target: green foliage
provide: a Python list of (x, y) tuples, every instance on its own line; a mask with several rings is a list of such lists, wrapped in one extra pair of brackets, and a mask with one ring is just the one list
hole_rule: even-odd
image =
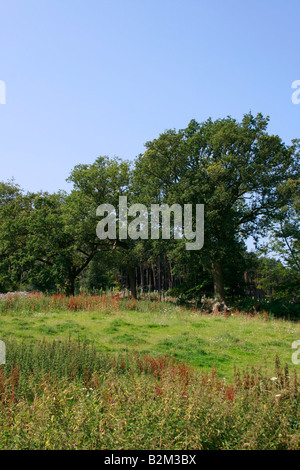
[[(268, 119), (259, 114), (255, 117), (249, 112), (239, 122), (230, 117), (215, 120), (209, 119), (201, 123), (192, 120), (185, 129), (166, 131), (145, 145), (146, 150), (131, 164), (118, 158), (98, 157), (94, 163), (76, 165), (67, 180), (73, 185), (69, 194), (60, 191), (54, 194), (44, 193), (25, 193), (12, 181), (0, 184), (0, 291), (30, 290), (54, 293), (58, 291), (73, 295), (81, 289), (94, 291), (115, 286), (128, 287), (135, 298), (138, 288), (143, 289), (147, 275), (147, 289), (162, 291), (175, 286), (181, 297), (198, 299), (205, 295), (230, 302), (245, 292), (244, 273), (253, 267), (245, 242), (250, 235), (257, 241), (261, 235), (271, 234), (271, 240), (265, 252), (275, 252), (280, 258), (282, 264), (261, 262), (257, 274), (258, 285), (275, 299), (287, 301), (292, 297), (298, 302), (300, 281), (299, 274), (299, 171), (300, 165), (299, 140), (294, 140), (291, 145), (286, 145), (279, 136), (268, 134)], [(184, 239), (156, 240), (119, 240), (117, 223), (117, 240), (99, 240), (95, 232), (99, 219), (96, 214), (97, 207), (102, 203), (118, 206), (120, 196), (127, 196), (128, 204), (143, 203), (149, 208), (151, 204), (205, 204), (204, 247), (200, 250), (187, 252)], [(270, 279), (276, 284), (271, 289)]]
[[(18, 192), (15, 188), (2, 185), (3, 200), (1, 234), (3, 245), (0, 256), (3, 289), (22, 285), (27, 289), (55, 291), (57, 288), (73, 295), (80, 275), (97, 253), (105, 253), (112, 250), (113, 244), (110, 240), (101, 241), (97, 238), (96, 231), (97, 220), (96, 215), (97, 206), (102, 203), (117, 203), (121, 188), (125, 191), (129, 180), (129, 165), (116, 159), (109, 160), (105, 157), (99, 157), (93, 165), (78, 165), (71, 174), (69, 180), (73, 182), (74, 188), (69, 195), (61, 191), (56, 194), (40, 193), (36, 194), (32, 193), (24, 194)], [(12, 281), (7, 284), (8, 277)]]
[(291, 179), (281, 185), (280, 192), (285, 199), (285, 203), (280, 209), (273, 220), (270, 239), (270, 243), (260, 250), (264, 253), (276, 254), (280, 261), (267, 261), (270, 269), (269, 275), (267, 272), (266, 260), (261, 270), (261, 284), (264, 286), (268, 285), (268, 278), (270, 290), (270, 277), (280, 279), (274, 285), (274, 298), (285, 299), (293, 297), (300, 300), (300, 180), (291, 180)]
[(259, 259), (258, 267), (255, 276), (255, 281), (258, 288), (263, 290), (270, 300), (289, 301), (300, 302), (300, 279), (294, 271), (283, 265), (281, 261), (271, 258), (264, 257)]
[(146, 151), (137, 160), (134, 175), (136, 193), (148, 204), (153, 202), (205, 204), (205, 246), (198, 254), (204, 267), (212, 271), (216, 298), (225, 296), (224, 283), (224, 271), (229, 260), (235, 262), (236, 256), (243, 248), (243, 241), (251, 235), (263, 234), (270, 225), (275, 211), (281, 208), (285, 201), (285, 196), (278, 189), (283, 183), (295, 177), (299, 172), (299, 155), (296, 142), (287, 147), (279, 137), (267, 133), (268, 119), (259, 114), (255, 117), (247, 113), (240, 123), (230, 117), (214, 121), (210, 119), (202, 123), (192, 120), (186, 129), (178, 131), (168, 130), (152, 141), (146, 143)]

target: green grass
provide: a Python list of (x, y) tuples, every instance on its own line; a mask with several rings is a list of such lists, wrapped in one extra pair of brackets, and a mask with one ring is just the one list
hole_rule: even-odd
[(0, 317), (0, 339), (23, 339), (29, 342), (45, 338), (49, 340), (66, 338), (70, 337), (74, 339), (80, 338), (94, 344), (97, 350), (115, 353), (121, 351), (136, 351), (153, 355), (164, 354), (185, 362), (198, 369), (208, 373), (214, 364), (220, 376), (228, 378), (232, 377), (234, 366), (244, 368), (249, 365), (259, 366), (265, 363), (272, 370), (276, 354), (281, 362), (293, 367), (291, 360), (292, 352), (291, 345), (293, 341), (300, 339), (300, 327), (299, 323), (269, 318), (266, 322), (262, 315), (251, 319), (245, 315), (233, 315), (229, 317), (202, 314), (166, 304), (154, 310), (146, 302), (144, 312), (141, 301), (136, 309), (129, 310), (123, 309), (105, 312), (101, 311), (54, 311), (34, 312), (28, 311), (3, 313)]
[(270, 317), (235, 314), (228, 316), (206, 314), (161, 302), (110, 301), (106, 299), (77, 299), (50, 300), (43, 296), (39, 298), (0, 304), (0, 339), (6, 342), (6, 364), (0, 366), (0, 449), (210, 449), (291, 449), (300, 450), (299, 409), (299, 365), (292, 364), (292, 342), (300, 339), (300, 323)]

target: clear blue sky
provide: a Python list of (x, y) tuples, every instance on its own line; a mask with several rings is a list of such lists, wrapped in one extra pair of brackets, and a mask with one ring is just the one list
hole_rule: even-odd
[(156, 137), (167, 128), (184, 128), (192, 118), (202, 122), (209, 117), (220, 118), (229, 115), (239, 120), (248, 111), (270, 115), (270, 132), (280, 135), (286, 143), (300, 135), (300, 105), (291, 104), (292, 82), (300, 79), (300, 0), (74, 0), (0, 0), (0, 79), (6, 82), (6, 105), (0, 105), (0, 180), (4, 181), (13, 177), (24, 190), (53, 192), (62, 189), (72, 189), (65, 181), (73, 167), (80, 163), (91, 163), (100, 155), (118, 156), (125, 159), (133, 159), (144, 150), (144, 143)]

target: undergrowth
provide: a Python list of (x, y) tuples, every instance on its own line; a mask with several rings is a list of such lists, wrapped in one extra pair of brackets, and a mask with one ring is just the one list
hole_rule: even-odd
[(274, 375), (270, 376), (263, 368), (234, 369), (234, 378), (230, 383), (218, 377), (215, 367), (206, 375), (168, 356), (131, 353), (120, 353), (113, 355), (96, 351), (92, 344), (70, 340), (63, 341), (28, 343), (17, 341), (7, 343), (8, 356), (6, 364), (0, 366), (0, 449), (192, 449), (217, 450), (226, 449), (275, 449), (280, 450), (300, 448), (299, 415), (299, 393), (296, 374), (275, 358)]

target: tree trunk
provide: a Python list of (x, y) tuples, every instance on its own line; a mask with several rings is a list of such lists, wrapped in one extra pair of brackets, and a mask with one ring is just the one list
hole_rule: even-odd
[(154, 264), (152, 261), (152, 265), (153, 279), (153, 287), (155, 291), (156, 289), (156, 277)]
[(173, 288), (173, 278), (172, 269), (172, 265), (173, 264), (169, 263), (169, 289)]
[(161, 290), (161, 265), (160, 254), (158, 257), (158, 262), (157, 260), (158, 264), (158, 290), (160, 296)]
[(66, 295), (69, 296), (74, 296), (75, 294), (75, 276), (70, 275), (69, 278), (66, 283)]
[(142, 264), (140, 266), (140, 278), (142, 292), (144, 289), (144, 268)]
[(213, 262), (212, 263), (212, 272), (214, 288), (214, 301), (217, 302), (224, 302), (225, 304), (225, 297), (224, 280), (223, 275), (222, 266), (220, 261), (215, 261)]
[(135, 269), (131, 266), (128, 267), (128, 271), (130, 290), (132, 295), (135, 299), (137, 298), (136, 283)]

